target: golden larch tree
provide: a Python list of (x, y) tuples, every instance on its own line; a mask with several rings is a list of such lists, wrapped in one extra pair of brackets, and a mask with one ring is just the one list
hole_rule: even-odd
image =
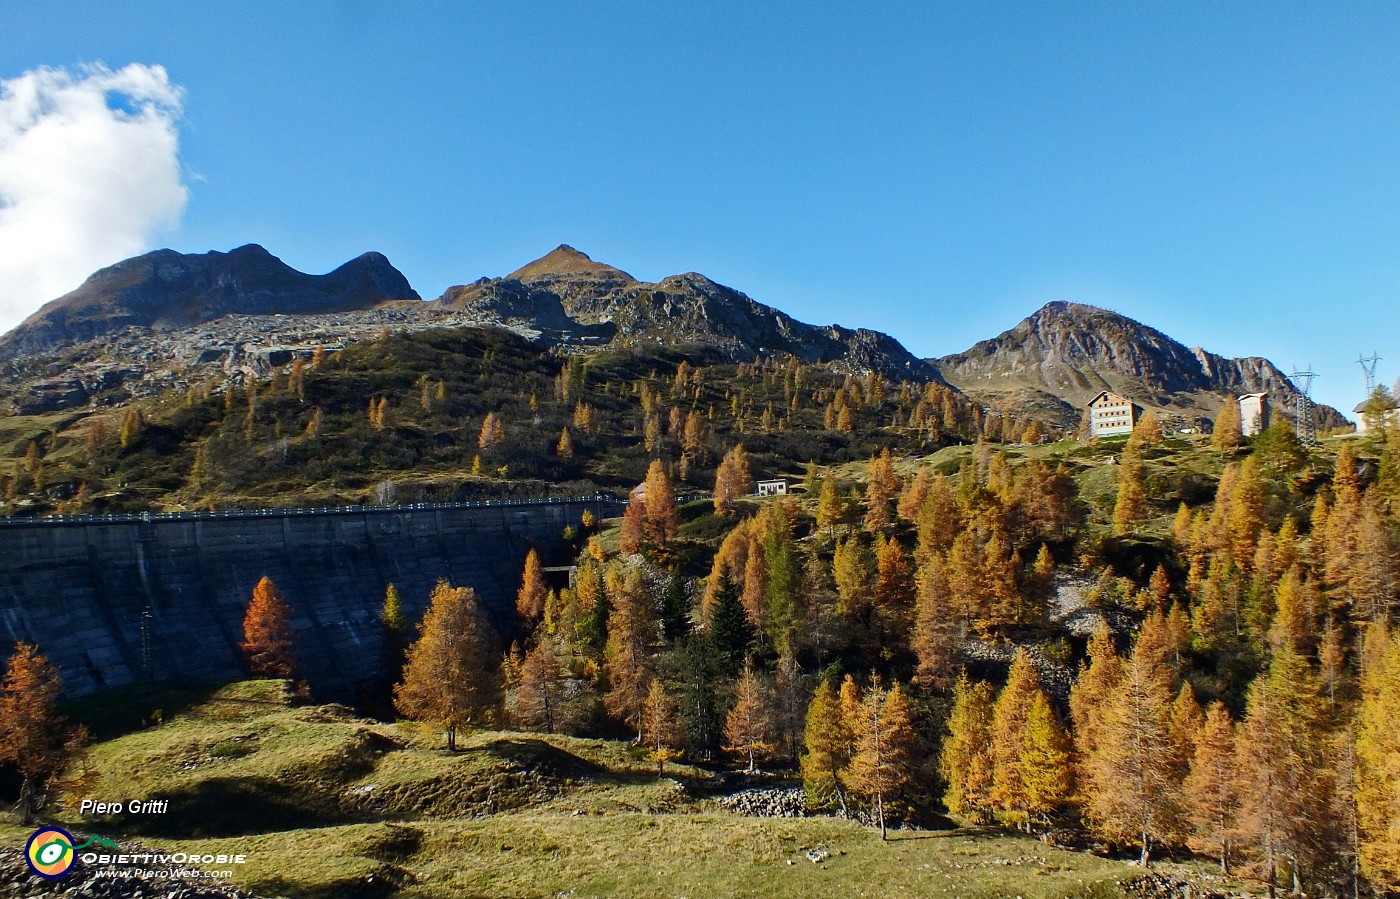
[(553, 639), (543, 636), (525, 655), (520, 665), (515, 690), (514, 712), (517, 722), (524, 727), (554, 734), (562, 720), (561, 709), (564, 687), (563, 669)]
[(946, 691), (952, 684), (959, 664), (963, 633), (953, 602), (947, 576), (946, 565), (941, 555), (935, 554), (924, 566), (918, 577), (911, 646), (917, 661), (915, 680), (922, 686), (939, 691)]
[(244, 653), (251, 673), (256, 677), (273, 678), (291, 678), (295, 666), (294, 649), (294, 634), (292, 629), (290, 609), (282, 599), (276, 586), (270, 577), (263, 576), (256, 585), (244, 621), (244, 640), (240, 647)]
[(395, 585), (391, 583), (386, 586), (385, 599), (379, 615), (380, 621), (385, 630), (385, 645), (384, 654), (386, 666), (392, 674), (401, 670), (404, 660), (404, 653), (411, 637), (411, 626), (403, 607), (402, 601)]
[(1264, 877), (1271, 893), (1275, 890), (1281, 862), (1291, 870), (1295, 893), (1301, 891), (1303, 879), (1313, 872), (1321, 836), (1331, 824), (1325, 796), (1330, 787), (1321, 731), (1323, 708), (1320, 691), (1307, 660), (1286, 645), (1275, 650), (1267, 672), (1256, 678), (1249, 690), (1245, 716), (1237, 734), (1237, 758), (1240, 766), (1241, 836), (1261, 853)]
[(840, 497), (839, 488), (835, 479), (828, 477), (822, 479), (819, 494), (817, 512), (817, 524), (818, 528), (829, 535), (833, 535), (838, 525), (842, 523), (844, 516), (844, 507)]
[(1224, 450), (1235, 449), (1243, 444), (1242, 423), (1238, 401), (1232, 396), (1228, 396), (1223, 404), (1215, 422), (1212, 434), (1212, 446), (1218, 450)]
[(634, 492), (630, 497), (624, 512), (619, 539), (619, 551), (625, 554), (631, 554), (640, 552), (644, 537), (645, 501)]
[(1358, 723), (1355, 747), (1357, 770), (1355, 798), (1361, 831), (1360, 855), (1363, 871), (1370, 880), (1388, 890), (1400, 890), (1400, 835), (1394, 823), (1400, 820), (1400, 641), (1393, 640), (1380, 626), (1373, 626), (1368, 635), (1372, 660), (1367, 666), (1362, 699), (1358, 713)]
[(910, 480), (901, 493), (896, 506), (897, 515), (901, 520), (912, 523), (916, 521), (930, 491), (932, 481), (930, 473), (930, 466), (920, 466), (914, 478)]
[(652, 678), (652, 648), (660, 639), (656, 619), (641, 582), (639, 572), (631, 570), (624, 573), (611, 572), (607, 582), (607, 592), (613, 604), (607, 620), (607, 638), (604, 653), (604, 671), (608, 688), (603, 698), (605, 712), (638, 731), (637, 743), (642, 743), (644, 738), (643, 723), (644, 706)]
[(659, 679), (652, 678), (642, 707), (640, 741), (646, 748), (648, 756), (658, 764), (658, 777), (664, 775), (664, 764), (679, 757), (683, 731), (680, 723), (677, 703), (667, 692)]
[(774, 715), (771, 700), (763, 684), (750, 666), (746, 665), (736, 686), (736, 702), (727, 715), (724, 730), (725, 750), (747, 760), (747, 773), (755, 772), (758, 758), (768, 758), (773, 750)]
[(1252, 566), (1260, 534), (1264, 526), (1264, 482), (1260, 472), (1257, 457), (1251, 455), (1239, 467), (1229, 504), (1229, 513), (1226, 523), (1227, 542), (1226, 547), (1238, 566), (1248, 569)]
[(1145, 645), (1141, 635), (1132, 657), (1124, 666), (1119, 685), (1095, 725), (1094, 744), (1085, 761), (1087, 816), (1093, 828), (1105, 838), (1139, 843), (1141, 867), (1149, 866), (1153, 844), (1169, 843), (1181, 833), (1183, 811), (1170, 726), (1173, 697), (1171, 677), (1162, 653)]
[(900, 621), (907, 620), (912, 609), (915, 595), (913, 573), (909, 558), (898, 540), (881, 534), (876, 536), (875, 547), (876, 566), (875, 599), (878, 608)]
[(1069, 799), (1072, 787), (1071, 746), (1069, 737), (1057, 719), (1048, 699), (1043, 692), (1035, 694), (1022, 737), (1022, 747), (1018, 761), (1023, 792), (1023, 808), (1029, 818), (1038, 818), (1045, 824)]
[(964, 672), (955, 684), (953, 706), (948, 721), (948, 731), (940, 756), (940, 771), (947, 786), (944, 796), (944, 803), (950, 813), (975, 824), (983, 824), (990, 820), (993, 809), (991, 801), (992, 771), (990, 748), (992, 742), (994, 693), (992, 686), (985, 682), (972, 683)]
[(394, 704), (399, 713), (411, 719), (437, 724), (445, 730), (448, 750), (455, 751), (457, 732), (461, 727), (484, 722), (500, 703), (500, 685), (496, 635), (486, 620), (475, 591), (468, 587), (455, 587), (441, 579), (431, 594), (429, 606), (420, 623), (417, 640), (409, 647), (401, 681), (394, 689)]
[(1144, 411), (1134, 426), (1129, 438), (1128, 443), (1136, 449), (1161, 443), (1163, 439), (1162, 430), (1159, 417), (1155, 410), (1149, 409)]
[(882, 840), (887, 840), (886, 805), (906, 791), (913, 778), (914, 768), (918, 760), (918, 741), (907, 700), (900, 685), (896, 683), (888, 692), (873, 685), (862, 703), (860, 735), (856, 754), (850, 766), (850, 791), (872, 801)]
[(935, 553), (946, 553), (953, 545), (954, 541), (964, 530), (964, 517), (947, 476), (940, 473), (933, 479), (927, 496), (919, 511), (916, 522), (917, 532), (916, 561), (922, 565)]
[(866, 528), (872, 532), (877, 532), (889, 526), (892, 522), (891, 505), (899, 488), (899, 482), (894, 470), (890, 453), (887, 447), (876, 457), (872, 457), (868, 465), (865, 500), (867, 509), (865, 519)]
[(659, 551), (664, 551), (668, 542), (677, 535), (679, 527), (679, 514), (673, 489), (664, 465), (659, 459), (651, 461), (645, 483), (645, 518), (644, 535), (651, 547)]
[(18, 642), (8, 662), (4, 679), (0, 683), (0, 764), (15, 766), (21, 779), (20, 804), (23, 824), (31, 824), (49, 786), (60, 775), (86, 739), (86, 730), (69, 728), (65, 719), (58, 711), (58, 703), (62, 694), (62, 683), (57, 669), (32, 644)]
[(1041, 681), (1029, 656), (1024, 649), (1018, 649), (1010, 669), (1007, 682), (999, 694), (994, 707), (991, 741), (991, 753), (993, 781), (991, 793), (992, 806), (1008, 820), (1019, 825), (1027, 823), (1025, 808), (1025, 790), (1020, 759), (1025, 741), (1025, 731), (1035, 697), (1042, 694)]
[(855, 750), (853, 733), (844, 713), (837, 692), (825, 678), (818, 686), (807, 708), (804, 732), (804, 753), (801, 759), (801, 771), (808, 804), (814, 808), (827, 808), (834, 801), (844, 817), (849, 814), (844, 779)]
[(1088, 782), (1086, 762), (1098, 744), (1098, 735), (1112, 698), (1118, 691), (1123, 675), (1123, 664), (1116, 651), (1112, 636), (1106, 627), (1100, 627), (1091, 639), (1087, 651), (1087, 664), (1082, 667), (1070, 693), (1070, 706), (1075, 738), (1077, 772), (1081, 787)]
[(517, 593), (516, 602), (516, 611), (521, 620), (532, 626), (541, 618), (549, 595), (549, 591), (537, 550), (532, 547), (527, 554), (523, 571), (522, 584)]
[(505, 439), (504, 425), (495, 411), (488, 413), (483, 422), (478, 438), (478, 447), (482, 450), (488, 450), (503, 443)]
[(1147, 490), (1145, 469), (1140, 450), (1135, 447), (1126, 447), (1119, 457), (1118, 474), (1118, 491), (1113, 514), (1114, 533), (1118, 535), (1130, 534), (1147, 513)]
[(851, 618), (858, 618), (873, 603), (872, 560), (868, 549), (861, 540), (860, 535), (856, 533), (837, 544), (833, 557), (833, 579), (837, 589), (842, 614)]
[(1198, 851), (1211, 854), (1219, 859), (1222, 874), (1228, 876), (1231, 850), (1238, 826), (1239, 802), (1239, 782), (1235, 744), (1235, 725), (1223, 703), (1215, 702), (1209, 708), (1192, 756), (1189, 773), (1184, 784), (1184, 793), (1191, 823), (1190, 846)]
[(1171, 708), (1169, 716), (1169, 734), (1172, 746), (1174, 772), (1177, 778), (1184, 781), (1189, 771), (1192, 757), (1199, 742), (1204, 725), (1204, 715), (1196, 698), (1194, 689), (1189, 681), (1183, 681)]
[(714, 505), (717, 515), (733, 515), (736, 510), (735, 501), (753, 491), (753, 479), (748, 455), (743, 444), (737, 444), (724, 457), (717, 471), (714, 495)]

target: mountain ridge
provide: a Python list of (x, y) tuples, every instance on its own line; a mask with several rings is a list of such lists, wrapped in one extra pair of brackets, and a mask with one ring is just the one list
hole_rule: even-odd
[(365, 252), (322, 276), (298, 272), (258, 244), (246, 244), (230, 251), (186, 254), (162, 248), (95, 271), (76, 290), (50, 301), (0, 339), (0, 360), (107, 335), (126, 327), (177, 328), (205, 323), (230, 314), (302, 314), (351, 311), (369, 308), (390, 300), (421, 300), (405, 278), (381, 252)]
[[(1010, 401), (1025, 408), (1057, 414), (1062, 424), (1069, 425), (1090, 398), (1102, 390), (1113, 391), (1145, 406), (1159, 408), (1192, 424), (1212, 421), (1225, 397), (1257, 392), (1268, 393), (1276, 413), (1290, 417), (1299, 393), (1286, 374), (1262, 356), (1231, 358), (1186, 345), (1153, 328), (1120, 313), (1087, 304), (1053, 300), (996, 337), (982, 340), (965, 351), (931, 360), (949, 383), (970, 394), (988, 401)], [(1327, 406), (1317, 406), (1321, 426), (1341, 423), (1341, 414)]]
[(810, 362), (838, 362), (891, 377), (924, 381), (941, 380), (936, 369), (913, 355), (892, 336), (867, 329), (810, 325), (694, 271), (672, 275), (653, 283), (640, 281), (620, 269), (595, 260), (565, 243), (543, 256), (500, 279), (482, 278), (469, 285), (450, 287), (435, 302), (448, 309), (467, 309), (483, 315), (495, 314), (507, 320), (540, 331), (566, 332), (575, 328), (583, 337), (621, 346), (698, 346), (711, 348), (738, 362), (773, 353), (787, 353)]
[[(961, 352), (920, 360), (889, 334), (867, 329), (808, 324), (696, 272), (684, 272), (646, 283), (565, 243), (506, 275), (449, 287), (436, 299), (424, 303), (405, 277), (377, 251), (362, 254), (323, 276), (300, 273), (255, 243), (223, 253), (183, 254), (164, 248), (100, 269), (71, 292), (48, 303), (0, 340), (0, 359), (8, 384), (0, 389), (16, 410), (51, 411), (164, 390), (213, 365), (226, 377), (252, 377), (320, 347), (338, 348), (383, 331), (469, 326), (499, 327), (568, 351), (654, 347), (701, 350), (735, 362), (786, 354), (810, 362), (832, 363), (897, 380), (947, 383), (991, 408), (1072, 430), (1089, 398), (1104, 388), (1165, 411), (1181, 425), (1210, 423), (1227, 395), (1265, 391), (1282, 414), (1291, 415), (1298, 391), (1281, 370), (1262, 357), (1230, 358), (1182, 344), (1162, 332), (1111, 310), (1067, 301), (1049, 302), (1006, 331)], [(1321, 427), (1344, 422), (1339, 412), (1319, 406)]]

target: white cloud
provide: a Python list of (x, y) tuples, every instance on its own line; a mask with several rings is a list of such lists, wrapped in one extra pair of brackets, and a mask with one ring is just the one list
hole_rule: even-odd
[(182, 94), (161, 66), (132, 64), (116, 71), (96, 64), (77, 71), (44, 67), (0, 82), (0, 331), (6, 331), (45, 302), (77, 287), (94, 270), (150, 249), (155, 233), (177, 226), (188, 198), (178, 158)]

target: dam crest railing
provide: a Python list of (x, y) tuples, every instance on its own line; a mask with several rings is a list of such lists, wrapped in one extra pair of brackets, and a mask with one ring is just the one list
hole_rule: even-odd
[[(599, 508), (626, 506), (626, 500), (609, 494), (595, 495), (398, 504), (359, 504), (336, 506), (210, 510), (186, 510), (158, 512), (92, 513), (0, 518), (0, 529), (44, 525), (107, 524), (176, 521), (194, 521), (360, 514), (386, 514), (425, 511), (591, 504)], [(678, 497), (679, 502), (690, 498)]]

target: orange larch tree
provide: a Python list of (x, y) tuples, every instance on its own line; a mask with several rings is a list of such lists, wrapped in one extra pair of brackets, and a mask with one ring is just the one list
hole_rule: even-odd
[(625, 554), (632, 554), (641, 551), (643, 538), (645, 509), (645, 502), (636, 493), (630, 497), (624, 513), (619, 540), (619, 550)]
[(742, 444), (738, 444), (725, 455), (716, 474), (714, 504), (717, 514), (726, 515), (732, 514), (736, 511), (735, 502), (738, 498), (748, 494), (753, 488), (753, 481), (748, 454)]
[(11, 657), (0, 690), (0, 764), (15, 766), (22, 780), (20, 803), (24, 824), (33, 823), (35, 811), (48, 786), (60, 775), (86, 738), (86, 730), (69, 728), (57, 709), (62, 687), (58, 671), (33, 645), (20, 641)]
[(255, 587), (244, 622), (244, 641), (241, 645), (251, 673), (256, 677), (275, 678), (291, 678), (295, 666), (294, 639), (289, 606), (282, 600), (275, 584), (270, 577), (263, 576)]
[(664, 465), (660, 460), (653, 460), (649, 468), (646, 480), (645, 523), (644, 534), (651, 547), (659, 551), (664, 551), (668, 541), (676, 536), (679, 526), (679, 516), (674, 491)]
[(401, 681), (394, 689), (394, 708), (407, 717), (437, 724), (445, 728), (448, 750), (456, 750), (456, 734), (460, 727), (485, 720), (499, 705), (500, 688), (495, 634), (486, 620), (475, 591), (466, 587), (454, 587), (442, 579), (433, 591), (428, 609), (419, 625), (419, 638), (409, 647)]
[(759, 757), (766, 757), (772, 752), (773, 718), (772, 705), (762, 684), (750, 666), (746, 666), (737, 685), (736, 703), (727, 716), (724, 731), (727, 751), (746, 758), (748, 773), (756, 771), (756, 762)]
[(532, 624), (540, 619), (543, 614), (549, 594), (538, 553), (533, 547), (528, 553), (525, 561), (522, 584), (517, 593), (516, 604), (517, 613), (522, 621)]

